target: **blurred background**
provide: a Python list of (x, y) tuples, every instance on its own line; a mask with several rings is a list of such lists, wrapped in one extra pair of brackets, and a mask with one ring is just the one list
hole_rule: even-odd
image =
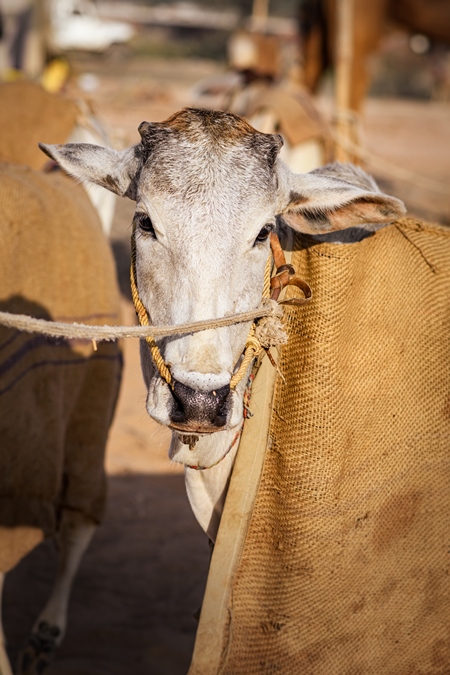
[[(118, 148), (136, 141), (136, 127), (145, 118), (160, 120), (185, 105), (225, 108), (251, 117), (271, 107), (261, 93), (262, 85), (278, 85), (269, 95), (280, 119), (273, 122), (292, 144), (298, 142), (299, 128), (314, 117), (324, 135), (335, 127), (338, 109), (358, 113), (357, 139), (367, 153), (358, 157), (383, 183), (406, 201), (410, 210), (429, 219), (449, 223), (446, 183), (449, 169), (445, 151), (449, 137), (450, 65), (450, 6), (445, 0), (379, 0), (364, 8), (360, 0), (339, 0), (338, 7), (349, 3), (354, 6), (353, 26), (349, 29), (355, 41), (350, 72), (356, 84), (356, 93), (337, 102), (336, 52), (344, 62), (347, 56), (339, 46), (339, 19), (332, 0), (199, 0), (195, 2), (154, 2), (144, 0), (1, 0), (0, 78), (6, 83), (24, 77), (39, 82), (48, 90), (88, 101)], [(243, 90), (254, 87), (259, 84), (258, 100)], [(300, 117), (288, 111), (296, 98)], [(349, 44), (349, 35), (343, 30), (341, 38)], [(306, 121), (299, 110), (307, 106)], [(279, 103), (281, 88), (285, 103)]]
[[(382, 189), (404, 200), (411, 215), (450, 226), (450, 4), (445, 0), (384, 0), (331, 2), (316, 0), (203, 0), (188, 2), (138, 0), (0, 0), (0, 92), (13, 83), (34, 82), (54, 95), (76, 101), (79, 124), (96, 132), (103, 142), (119, 149), (139, 141), (137, 127), (143, 120), (160, 121), (184, 106), (219, 108), (245, 115), (261, 131), (283, 133), (283, 158), (297, 171), (306, 171), (335, 158), (356, 161), (375, 176)], [(125, 342), (125, 380), (108, 448), (107, 467), (110, 481), (110, 500), (107, 518), (85, 558), (75, 584), (66, 639), (48, 675), (178, 675), (187, 672), (195, 638), (196, 622), (193, 615), (201, 602), (209, 560), (208, 542), (193, 518), (185, 495), (182, 470), (167, 460), (168, 433), (147, 418), (136, 342)], [(12, 662), (48, 593), (56, 559), (51, 543), (40, 546), (8, 576), (5, 592), (4, 622)], [(133, 203), (119, 199), (105, 231), (114, 250), (123, 298), (124, 323), (135, 322), (128, 286), (129, 242)], [(41, 131), (38, 108), (24, 98), (14, 101), (17, 117), (26, 107), (40, 142), (61, 142), (52, 130), (58, 125), (49, 112)], [(9, 128), (1, 126), (0, 136), (6, 142)], [(0, 113), (7, 99), (0, 94)]]

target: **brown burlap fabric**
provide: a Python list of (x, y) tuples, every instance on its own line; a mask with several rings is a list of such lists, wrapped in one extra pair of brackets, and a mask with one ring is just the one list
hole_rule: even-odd
[[(55, 528), (59, 509), (65, 508), (80, 512), (97, 522), (102, 518), (105, 502), (104, 449), (118, 391), (121, 368), (120, 347), (114, 343), (99, 343), (97, 352), (90, 342), (57, 340), (0, 327), (0, 527), (35, 526), (49, 533)], [(99, 221), (83, 189), (60, 172), (44, 175), (26, 167), (0, 163), (0, 308), (4, 311), (27, 314), (40, 318), (96, 324), (120, 324), (119, 296), (113, 259)]]
[(282, 349), (281, 368), (285, 380), (278, 378), (264, 467), (242, 553), (232, 584), (228, 623), (219, 673), (229, 675), (442, 675), (450, 673), (450, 231), (405, 219), (354, 245), (317, 244), (298, 235), (292, 263), (313, 288), (314, 300), (302, 310), (286, 308), (290, 340)]
[(19, 163), (38, 169), (43, 168), (49, 159), (39, 150), (38, 142), (51, 143), (64, 143), (74, 128), (78, 113), (76, 103), (60, 95), (51, 94), (43, 89), (40, 85), (28, 81), (0, 84), (0, 161)]

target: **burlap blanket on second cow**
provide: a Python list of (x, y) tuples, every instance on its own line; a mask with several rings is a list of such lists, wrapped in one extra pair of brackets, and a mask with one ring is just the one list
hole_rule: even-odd
[[(191, 674), (217, 675), (449, 675), (450, 651), (450, 230), (405, 218), (355, 245), (320, 244), (298, 235), (292, 263), (313, 288), (314, 300), (302, 310), (286, 307), (289, 343), (282, 349), (280, 367), (284, 379), (278, 376), (260, 483), (244, 535), (225, 550), (225, 530), (237, 527), (227, 513), (234, 506), (227, 502), (209, 574), (217, 577), (205, 595), (205, 619), (221, 613), (223, 620), (217, 627), (200, 625)], [(234, 569), (226, 566), (235, 549), (240, 550)], [(245, 450), (250, 456), (256, 451), (249, 444)], [(209, 631), (210, 643), (200, 640)]]
[(46, 165), (49, 160), (38, 147), (39, 142), (59, 144), (66, 142), (75, 126), (79, 113), (75, 102), (61, 95), (52, 94), (43, 89), (40, 85), (29, 81), (18, 81), (9, 83), (0, 83), (0, 160), (6, 162), (19, 163), (35, 169), (40, 169)]
[[(102, 518), (105, 502), (104, 449), (119, 387), (121, 367), (121, 353), (117, 343), (100, 343), (96, 352), (91, 342), (57, 340), (0, 327), (0, 527), (36, 527), (48, 534), (53, 531), (61, 508), (77, 510), (96, 522)], [(0, 308), (4, 311), (30, 315), (40, 318), (94, 324), (120, 324), (119, 295), (113, 258), (99, 221), (84, 190), (60, 172), (45, 175), (23, 166), (0, 163)]]

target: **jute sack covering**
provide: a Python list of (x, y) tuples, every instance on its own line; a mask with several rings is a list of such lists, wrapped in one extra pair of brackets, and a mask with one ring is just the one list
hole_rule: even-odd
[[(202, 614), (191, 673), (238, 675), (448, 675), (450, 666), (450, 273), (450, 231), (406, 218), (355, 245), (318, 244), (305, 236), (297, 236), (292, 263), (313, 288), (314, 300), (302, 310), (286, 307), (289, 342), (281, 351), (280, 368), (284, 378), (277, 378), (264, 462), (248, 525), (227, 551), (220, 543), (230, 531), (240, 530), (227, 513), (234, 508), (227, 500), (210, 572), (216, 583), (204, 596), (209, 615)], [(216, 591), (219, 620), (213, 625), (211, 593)], [(205, 633), (203, 618), (210, 620), (209, 643), (199, 640)], [(226, 564), (236, 550), (241, 551), (234, 566)], [(243, 449), (249, 456), (254, 451), (249, 443), (237, 453)], [(227, 574), (217, 573), (222, 564)]]
[[(0, 571), (5, 571), (14, 564), (19, 553), (15, 547), (20, 538), (14, 536), (14, 528), (35, 528), (47, 535), (55, 530), (61, 509), (68, 509), (98, 523), (102, 517), (105, 503), (104, 449), (118, 391), (121, 369), (120, 347), (115, 343), (100, 343), (96, 352), (91, 342), (57, 340), (0, 327)], [(119, 296), (113, 259), (96, 214), (83, 189), (60, 172), (45, 175), (23, 166), (0, 163), (0, 308), (4, 311), (26, 314), (40, 318), (92, 324), (120, 324)]]
[(43, 168), (49, 160), (38, 147), (38, 142), (65, 143), (75, 125), (78, 114), (77, 105), (72, 101), (60, 95), (52, 94), (44, 90), (40, 85), (28, 81), (0, 84), (0, 161), (19, 163), (38, 169)]

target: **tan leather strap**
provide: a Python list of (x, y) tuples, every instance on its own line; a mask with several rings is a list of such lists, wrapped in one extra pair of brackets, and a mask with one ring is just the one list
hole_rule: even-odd
[(276, 233), (272, 232), (270, 236), (270, 242), (272, 254), (276, 269), (276, 273), (271, 279), (271, 288), (272, 290), (271, 299), (277, 300), (283, 288), (290, 285), (295, 286), (301, 290), (304, 296), (303, 298), (292, 298), (285, 300), (279, 301), (279, 304), (293, 305), (298, 306), (305, 304), (311, 300), (312, 296), (312, 292), (310, 286), (296, 274), (292, 265), (286, 263), (285, 255)]

